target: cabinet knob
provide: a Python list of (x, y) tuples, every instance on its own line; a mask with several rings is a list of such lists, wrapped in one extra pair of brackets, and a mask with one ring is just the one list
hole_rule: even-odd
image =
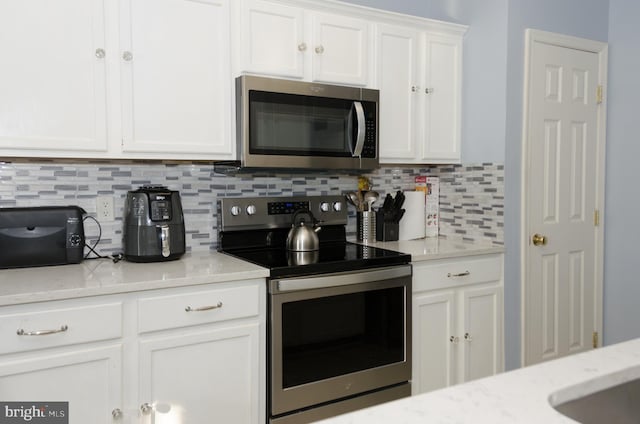
[(123, 60), (127, 61), (128, 62), (132, 60), (133, 58), (133, 54), (129, 51), (124, 51), (122, 55)]
[(324, 47), (321, 45), (320, 45), (315, 48), (315, 52), (318, 54), (322, 54), (324, 51)]
[(435, 91), (434, 90), (433, 88), (425, 88), (425, 94), (431, 94)]
[(95, 50), (95, 56), (100, 59), (104, 58), (106, 54), (104, 49), (100, 48), (99, 48)]
[(302, 52), (306, 51), (307, 47), (306, 43), (300, 43), (297, 47), (300, 52)]
[(472, 338), (470, 334), (469, 333), (465, 333), (464, 337), (465, 341), (470, 342), (472, 341)]
[(449, 340), (450, 340), (451, 343), (457, 344), (459, 341), (459, 337), (455, 336), (451, 336)]
[(412, 92), (417, 92), (419, 89), (419, 87), (417, 86), (412, 86), (411, 89)]
[(146, 402), (142, 404), (141, 403), (140, 410), (143, 413), (141, 414), (147, 415), (151, 413), (153, 409), (153, 407), (150, 403)]
[(112, 415), (113, 419), (118, 420), (122, 417), (123, 414), (121, 409), (117, 408), (116, 408), (112, 410)]

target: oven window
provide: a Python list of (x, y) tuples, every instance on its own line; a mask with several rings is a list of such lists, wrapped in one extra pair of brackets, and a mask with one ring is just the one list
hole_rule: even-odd
[(404, 347), (405, 299), (404, 286), (385, 289), (362, 292), (284, 303), (282, 309), (283, 389), (307, 383), (403, 361), (405, 357)]
[(349, 144), (352, 137), (353, 126), (350, 122), (351, 117), (350, 113), (353, 102), (347, 100), (255, 91), (249, 93), (250, 103), (250, 123), (249, 134), (250, 154), (311, 156), (312, 155), (327, 156), (351, 156)]

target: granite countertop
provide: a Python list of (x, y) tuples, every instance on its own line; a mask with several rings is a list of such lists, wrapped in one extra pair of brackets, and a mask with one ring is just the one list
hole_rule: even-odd
[(412, 258), (412, 262), (477, 255), (481, 254), (504, 253), (504, 247), (487, 243), (477, 243), (454, 241), (438, 237), (411, 240), (386, 242), (361, 242), (364, 244), (405, 253), (410, 254)]
[(622, 383), (640, 378), (640, 338), (601, 348), (455, 386), (365, 409), (322, 421), (323, 424), (430, 423), (533, 423), (576, 423), (552, 408), (550, 401), (557, 405)]
[(218, 252), (197, 252), (188, 254), (177, 260), (165, 262), (137, 263), (122, 261), (115, 263), (106, 259), (85, 260), (80, 264), (11, 269), (0, 269), (0, 306), (54, 300), (146, 290), (260, 278), (267, 277), (269, 270)]

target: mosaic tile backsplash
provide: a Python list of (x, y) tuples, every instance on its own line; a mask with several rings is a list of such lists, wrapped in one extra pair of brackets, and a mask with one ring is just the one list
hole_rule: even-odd
[[(122, 252), (122, 217), (126, 193), (143, 185), (163, 185), (180, 192), (184, 213), (188, 251), (216, 250), (217, 244), (216, 198), (223, 196), (276, 196), (334, 194), (357, 189), (358, 174), (323, 171), (311, 173), (261, 173), (229, 175), (216, 173), (212, 164), (141, 162), (72, 162), (40, 161), (0, 162), (0, 207), (12, 207), (78, 205), (95, 217), (97, 196), (112, 196), (115, 200), (115, 220), (111, 222), (100, 222), (102, 234), (97, 249), (103, 255)], [(413, 189), (415, 175), (440, 176), (440, 236), (456, 240), (489, 242), (500, 245), (504, 244), (503, 227), (504, 195), (504, 168), (502, 164), (485, 164), (475, 165), (455, 165), (420, 167), (384, 166), (374, 172), (365, 174), (373, 183), (373, 188), (384, 197), (386, 193)], [(85, 220), (85, 231), (88, 242), (95, 243), (99, 233), (98, 225), (90, 220)], [(347, 231), (350, 236), (355, 236), (355, 212), (351, 206)]]

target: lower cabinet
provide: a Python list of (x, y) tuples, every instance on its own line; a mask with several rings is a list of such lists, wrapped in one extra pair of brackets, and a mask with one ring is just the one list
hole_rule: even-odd
[(265, 418), (265, 313), (266, 297), (264, 280), (224, 283), (135, 293), (4, 307), (0, 308), (0, 401), (40, 402), (69, 401), (69, 420), (70, 424), (101, 423), (153, 424), (218, 422), (245, 424), (263, 423)]
[(122, 355), (120, 343), (111, 343), (104, 346), (92, 348), (80, 346), (61, 352), (52, 352), (42, 351), (35, 355), (28, 355), (27, 359), (16, 358), (8, 360), (0, 356), (0, 398), (3, 402), (18, 401), (27, 408), (30, 402), (69, 402), (69, 423), (86, 423), (107, 424), (113, 422), (113, 416), (120, 416), (118, 406), (122, 404), (121, 359)]
[(494, 254), (414, 263), (413, 306), (413, 360), (412, 393), (416, 394), (495, 374), (503, 370), (503, 263), (501, 254)]

